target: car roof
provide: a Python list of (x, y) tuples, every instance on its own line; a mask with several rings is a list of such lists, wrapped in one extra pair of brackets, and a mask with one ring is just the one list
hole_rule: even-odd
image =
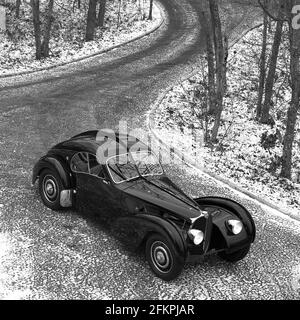
[(133, 136), (126, 134), (121, 133), (110, 130), (94, 130), (92, 131), (87, 131), (74, 136), (68, 140), (62, 142), (54, 146), (52, 149), (64, 149), (76, 151), (81, 152), (87, 152), (91, 153), (96, 154), (99, 147), (105, 143), (117, 143), (121, 148), (118, 147), (116, 150), (116, 155), (126, 152), (130, 152), (135, 146), (138, 146), (138, 150), (149, 151), (151, 149), (147, 146), (137, 138)]

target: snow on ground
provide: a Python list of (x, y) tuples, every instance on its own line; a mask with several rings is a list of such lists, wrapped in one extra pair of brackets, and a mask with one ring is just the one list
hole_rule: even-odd
[[(52, 35), (50, 42), (50, 57), (40, 61), (35, 60), (35, 47), (32, 22), (31, 21), (31, 9), (25, 4), (21, 7), (24, 11), (19, 21), (13, 18), (13, 12), (8, 14), (8, 32), (5, 34), (0, 32), (0, 75), (9, 74), (19, 72), (35, 70), (61, 63), (69, 62), (75, 59), (81, 58), (122, 43), (132, 39), (158, 26), (161, 20), (160, 11), (154, 4), (153, 11), (153, 18), (151, 21), (146, 19), (148, 11), (148, 6), (139, 8), (138, 2), (128, 1), (122, 1), (121, 16), (118, 24), (118, 1), (116, 0), (107, 2), (106, 20), (104, 28), (96, 28), (95, 41), (84, 42), (86, 18), (86, 10), (72, 9), (70, 2), (61, 0), (56, 2), (54, 9), (55, 20), (53, 24)], [(14, 34), (14, 39), (10, 36)]]
[[(207, 123), (208, 133), (212, 126), (212, 119), (204, 117), (202, 111), (207, 107), (203, 103), (205, 98), (204, 89), (202, 85), (205, 74), (205, 65), (196, 76), (176, 86), (168, 92), (154, 116), (157, 135), (162, 136), (167, 144), (172, 145), (210, 171), (230, 180), (253, 193), (296, 215), (300, 215), (300, 184), (296, 183), (297, 175), (300, 170), (300, 125), (298, 125), (293, 157), (293, 181), (278, 178), (280, 170), (280, 158), (282, 151), (282, 138), (284, 134), (286, 115), (290, 94), (285, 70), (286, 60), (286, 50), (281, 50), (278, 68), (278, 79), (275, 86), (276, 97), (272, 115), (275, 121), (275, 126), (262, 125), (255, 121), (255, 111), (257, 94), (258, 62), (260, 51), (260, 43), (256, 40), (261, 38), (262, 29), (258, 28), (249, 33), (231, 49), (229, 57), (228, 78), (228, 93), (225, 99), (218, 145), (205, 145), (204, 140)], [(263, 134), (271, 137), (270, 144), (261, 142)]]
[[(0, 232), (0, 300), (13, 300), (26, 299), (30, 295), (31, 291), (27, 286), (27, 282), (29, 278), (32, 278), (32, 256), (30, 250), (30, 246), (29, 241), (19, 234), (17, 239), (12, 238), (8, 233)], [(22, 259), (18, 258), (22, 255)]]

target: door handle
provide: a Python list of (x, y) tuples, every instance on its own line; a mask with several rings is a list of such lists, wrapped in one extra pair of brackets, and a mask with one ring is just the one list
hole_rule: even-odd
[(103, 180), (103, 184), (104, 182), (107, 186), (108, 184), (109, 186), (110, 182), (106, 180)]

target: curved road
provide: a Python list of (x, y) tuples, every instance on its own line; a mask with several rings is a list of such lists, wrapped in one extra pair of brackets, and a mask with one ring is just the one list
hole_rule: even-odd
[(0, 172), (0, 298), (43, 299), (94, 299), (109, 298), (138, 299), (294, 299), (299, 298), (296, 270), (300, 265), (300, 225), (298, 221), (266, 211), (252, 201), (243, 198), (229, 189), (188, 168), (173, 166), (167, 169), (170, 177), (192, 195), (224, 195), (237, 199), (250, 209), (256, 221), (258, 229), (257, 239), (248, 257), (235, 265), (230, 265), (213, 256), (206, 258), (194, 265), (187, 265), (181, 276), (175, 282), (165, 283), (152, 275), (142, 254), (128, 253), (95, 219), (82, 216), (75, 211), (53, 212), (45, 208), (40, 201), (36, 189), (30, 185), (31, 171), (34, 163), (52, 144), (85, 130), (116, 126), (119, 120), (127, 120), (129, 128), (145, 128), (145, 114), (160, 92), (190, 73), (197, 65), (204, 41), (200, 25), (200, 0), (160, 0), (168, 15), (165, 25), (152, 35), (107, 53), (82, 62), (28, 76), (0, 79), (0, 129), (1, 135)]

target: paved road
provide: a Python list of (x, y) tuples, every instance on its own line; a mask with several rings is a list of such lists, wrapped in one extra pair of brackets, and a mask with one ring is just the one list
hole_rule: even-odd
[(237, 199), (250, 209), (256, 221), (258, 229), (257, 239), (248, 257), (235, 265), (230, 265), (213, 256), (205, 258), (200, 263), (186, 266), (181, 276), (173, 283), (166, 283), (153, 276), (146, 263), (143, 255), (127, 252), (96, 220), (81, 215), (74, 211), (56, 212), (47, 209), (41, 204), (36, 189), (30, 185), (31, 170), (34, 163), (49, 147), (58, 141), (84, 130), (116, 126), (121, 119), (127, 120), (130, 128), (145, 128), (145, 114), (161, 90), (175, 83), (190, 72), (198, 62), (204, 41), (200, 26), (199, 0), (161, 0), (169, 16), (163, 27), (151, 36), (108, 53), (80, 63), (27, 77), (0, 79), (0, 168), (0, 298), (41, 299), (99, 299), (103, 298), (144, 299), (263, 299), (298, 299), (296, 280), (292, 282), (293, 269), (300, 265), (300, 224), (295, 220), (266, 211), (252, 201), (242, 198), (227, 188), (185, 167), (172, 166), (167, 168), (169, 175), (191, 195), (225, 195)]

